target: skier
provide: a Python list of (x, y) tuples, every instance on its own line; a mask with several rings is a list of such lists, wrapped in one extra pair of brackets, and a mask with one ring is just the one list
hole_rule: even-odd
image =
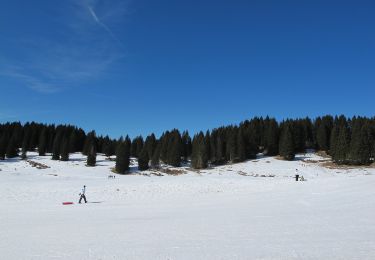
[(82, 191), (79, 195), (80, 195), (79, 203), (81, 204), (81, 201), (83, 198), (86, 204), (87, 202), (85, 195), (86, 186), (84, 184)]
[(298, 169), (295, 169), (295, 178), (297, 182), (299, 178), (299, 174)]

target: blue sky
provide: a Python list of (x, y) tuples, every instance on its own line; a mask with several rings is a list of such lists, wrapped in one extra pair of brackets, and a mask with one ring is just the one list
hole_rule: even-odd
[(127, 134), (133, 137), (139, 134), (159, 133), (170, 128), (188, 129), (191, 133), (241, 121), (250, 117), (270, 115), (278, 118), (314, 116), (328, 114), (336, 114), (373, 116), (375, 91), (375, 1), (250, 1), (231, 1), (103, 0), (3, 0), (0, 12), (0, 121), (34, 121), (46, 123), (71, 123), (88, 130), (94, 129), (100, 134), (108, 134), (115, 138)]

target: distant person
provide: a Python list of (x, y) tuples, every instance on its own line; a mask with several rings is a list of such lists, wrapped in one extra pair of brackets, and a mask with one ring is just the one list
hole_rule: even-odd
[(295, 178), (297, 182), (299, 178), (299, 174), (298, 169), (295, 169)]
[(83, 198), (86, 204), (87, 202), (85, 195), (86, 186), (84, 184), (82, 191), (79, 195), (80, 195), (79, 203), (81, 203), (81, 202)]

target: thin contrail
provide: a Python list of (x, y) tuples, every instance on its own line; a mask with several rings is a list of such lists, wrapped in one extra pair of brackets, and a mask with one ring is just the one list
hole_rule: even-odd
[(88, 4), (87, 7), (94, 20), (98, 25), (102, 27), (109, 33), (111, 37), (122, 45), (122, 43), (113, 33), (106, 25), (102, 22), (101, 21), (97, 16), (93, 9)]

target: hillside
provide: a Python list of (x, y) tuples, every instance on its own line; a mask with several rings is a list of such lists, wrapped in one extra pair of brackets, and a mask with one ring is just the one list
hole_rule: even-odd
[[(157, 172), (137, 172), (134, 160), (131, 175), (116, 175), (116, 179), (109, 179), (114, 162), (98, 154), (98, 167), (85, 167), (85, 157), (77, 153), (72, 155), (70, 162), (52, 161), (49, 157), (40, 157), (30, 152), (28, 160), (50, 167), (46, 169), (37, 169), (28, 162), (12, 159), (0, 162), (0, 245), (2, 258), (9, 259), (250, 259), (373, 259), (375, 255), (373, 236), (375, 238), (375, 199), (374, 192), (375, 168), (329, 169), (321, 165), (326, 159), (312, 153), (297, 155), (296, 160), (290, 162), (264, 157), (238, 164), (218, 167), (197, 172), (185, 167), (179, 168), (179, 176)], [(82, 185), (87, 185), (88, 204), (76, 204)], [(306, 178), (306, 182), (296, 182), (293, 178), (296, 169)], [(63, 201), (73, 201), (75, 205), (63, 206)]]

